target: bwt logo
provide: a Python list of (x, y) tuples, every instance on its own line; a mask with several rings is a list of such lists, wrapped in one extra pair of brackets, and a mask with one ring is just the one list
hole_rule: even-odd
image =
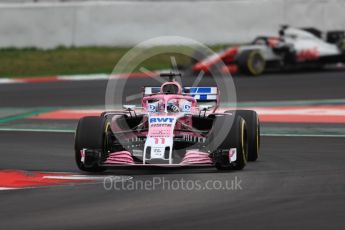
[(155, 118), (150, 118), (150, 123), (173, 123), (174, 119), (175, 118), (163, 117), (157, 117)]

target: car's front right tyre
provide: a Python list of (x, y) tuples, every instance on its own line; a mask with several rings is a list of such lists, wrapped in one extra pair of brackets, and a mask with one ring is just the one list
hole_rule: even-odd
[(90, 172), (101, 172), (105, 170), (105, 168), (100, 166), (96, 163), (91, 166), (85, 166), (81, 159), (81, 151), (84, 149), (99, 150), (102, 154), (104, 151), (106, 141), (105, 136), (107, 124), (105, 119), (103, 117), (93, 116), (87, 116), (89, 117), (84, 117), (79, 120), (75, 135), (75, 147), (74, 145), (75, 153), (75, 160), (77, 165), (80, 170)]

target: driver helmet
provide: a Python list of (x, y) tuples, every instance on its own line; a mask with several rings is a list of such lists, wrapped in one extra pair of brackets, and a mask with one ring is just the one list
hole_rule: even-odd
[(189, 112), (191, 111), (192, 103), (190, 101), (183, 99), (173, 99), (168, 102), (167, 107), (168, 112)]

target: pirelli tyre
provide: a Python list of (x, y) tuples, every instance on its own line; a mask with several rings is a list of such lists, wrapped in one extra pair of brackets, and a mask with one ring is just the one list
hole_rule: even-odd
[[(216, 127), (212, 128), (211, 132), (216, 132), (221, 129), (225, 130), (224, 124), (228, 125), (230, 121), (232, 126), (228, 128), (228, 132), (225, 138), (219, 146), (215, 154), (215, 167), (219, 170), (240, 170), (244, 168), (247, 162), (247, 134), (246, 123), (244, 119), (237, 115), (235, 118), (228, 115), (223, 116), (216, 116), (214, 122)], [(230, 162), (230, 149), (236, 149), (236, 161)], [(217, 127), (221, 126), (222, 128)]]
[(342, 54), (342, 58), (341, 62), (345, 63), (345, 39), (342, 39), (338, 44), (338, 46)]
[(235, 110), (228, 110), (230, 111), (225, 111), (225, 113), (232, 113), (243, 118), (246, 122), (247, 130), (248, 150), (248, 161), (255, 161), (258, 159), (260, 150), (260, 123), (258, 115), (255, 111), (249, 110), (239, 110), (233, 111)]
[(254, 50), (246, 50), (242, 52), (238, 56), (237, 60), (238, 66), (241, 73), (252, 76), (257, 76), (262, 74), (265, 70), (266, 66), (266, 62), (263, 56), (260, 51)]
[(86, 149), (97, 150), (104, 154), (106, 143), (106, 130), (110, 124), (107, 124), (106, 119), (102, 117), (94, 116), (87, 116), (89, 117), (84, 117), (79, 120), (75, 135), (75, 157), (76, 163), (79, 169), (83, 171), (92, 172), (101, 172), (105, 170), (105, 168), (99, 166), (96, 162), (90, 166), (85, 166), (81, 159), (81, 150)]

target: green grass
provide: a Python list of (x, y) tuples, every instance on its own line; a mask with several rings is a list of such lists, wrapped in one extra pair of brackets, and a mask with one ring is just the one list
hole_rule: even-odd
[(88, 48), (59, 48), (50, 50), (30, 49), (4, 49), (0, 50), (0, 77), (26, 76), (44, 76), (60, 74), (72, 74), (95, 73), (110, 73), (115, 63), (127, 52), (128, 48), (101, 48), (92, 47)]
[[(114, 67), (124, 54), (128, 52), (130, 48), (108, 47), (95, 47), (67, 48), (61, 47), (56, 49), (46, 50), (30, 48), (24, 49), (16, 49), (12, 48), (4, 49), (0, 49), (0, 77), (18, 77), (39, 76), (62, 75), (101, 73), (111, 73)], [(194, 51), (190, 48), (182, 46), (173, 46), (177, 53), (168, 53), (154, 56), (151, 58), (144, 61), (140, 66), (150, 70), (163, 69), (171, 68), (171, 63), (170, 56), (172, 55), (176, 58), (178, 65), (187, 65), (191, 62), (189, 57), (178, 53), (182, 49), (190, 54)], [(211, 47), (217, 50), (225, 46), (223, 45), (219, 45)]]

